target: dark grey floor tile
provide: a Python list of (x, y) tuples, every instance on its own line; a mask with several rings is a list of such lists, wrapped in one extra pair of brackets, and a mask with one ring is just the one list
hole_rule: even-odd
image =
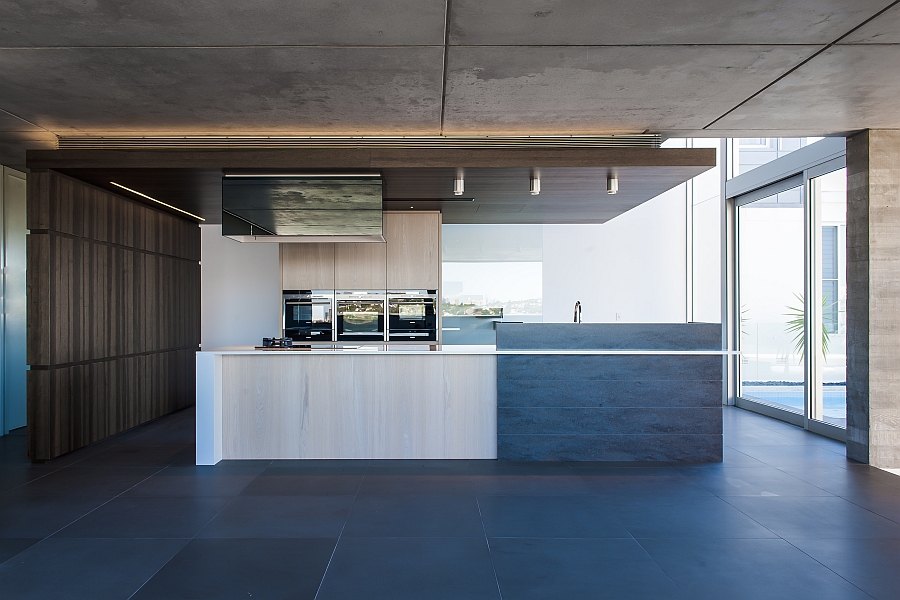
[(570, 471), (568, 475), (480, 475), (472, 476), (471, 480), (475, 491), (479, 495), (579, 495), (590, 495), (591, 491), (581, 478)]
[(757, 600), (767, 598), (831, 600), (864, 600), (867, 595), (787, 542), (781, 539), (677, 540), (654, 540), (638, 540), (649, 554), (688, 597), (699, 599)]
[(233, 469), (229, 471), (221, 470), (217, 472), (196, 467), (166, 467), (127, 491), (125, 496), (234, 496), (240, 493), (256, 476), (253, 469), (247, 471), (243, 474)]
[(441, 475), (421, 475), (417, 474), (401, 475), (387, 475), (375, 474), (370, 473), (363, 478), (359, 491), (360, 496), (373, 494), (380, 495), (474, 495), (474, 489), (471, 479), (463, 474)]
[(646, 599), (651, 600), (686, 598), (659, 567), (633, 539), (490, 539), (491, 553), (503, 598), (522, 600), (555, 598), (590, 599)]
[(351, 537), (448, 537), (485, 536), (475, 496), (431, 496), (419, 495), (387, 496), (369, 495), (358, 497), (352, 507), (343, 535)]
[(338, 469), (366, 469), (371, 461), (368, 459), (277, 459), (269, 462), (268, 466), (274, 469), (283, 468), (317, 469), (317, 468)]
[(196, 426), (194, 418), (185, 419), (165, 419), (164, 422), (145, 432), (142, 432), (126, 441), (128, 443), (134, 443), (144, 445), (193, 444), (196, 439)]
[(714, 496), (668, 498), (664, 497), (622, 498), (616, 501), (604, 500), (611, 512), (635, 538), (772, 538), (776, 535), (722, 499)]
[(879, 484), (875, 484), (862, 489), (846, 493), (841, 497), (861, 507), (896, 523), (900, 524), (900, 490)]
[(190, 542), (135, 594), (134, 600), (163, 599), (197, 600), (204, 599), (245, 600), (250, 599), (305, 600), (314, 598), (334, 548), (334, 539), (195, 539)]
[(202, 538), (336, 538), (340, 536), (353, 502), (354, 496), (241, 496), (236, 498), (197, 535)]
[(685, 474), (693, 481), (719, 496), (833, 496), (829, 492), (773, 467), (764, 466), (760, 467), (729, 467), (716, 471), (697, 469), (690, 471), (684, 470)]
[(683, 475), (676, 467), (665, 465), (667, 466), (644, 466), (622, 467), (599, 466), (578, 468), (573, 470), (578, 476), (603, 476), (626, 477), (679, 477)]
[(0, 565), (39, 541), (39, 539), (30, 538), (0, 538)]
[(640, 477), (611, 475), (607, 476), (588, 476), (581, 477), (587, 489), (602, 499), (607, 499), (618, 501), (628, 498), (652, 498), (713, 497), (711, 492), (691, 479), (682, 475), (674, 476), (650, 476)]
[(276, 495), (356, 495), (364, 476), (360, 475), (321, 475), (265, 474), (257, 477), (244, 488), (240, 495), (257, 495), (261, 496)]
[(900, 524), (884, 518), (839, 497), (729, 497), (725, 500), (778, 535), (787, 539), (818, 538), (887, 538), (900, 539)]
[(848, 466), (848, 471), (855, 472), (861, 472), (866, 474), (881, 483), (900, 489), (900, 475), (895, 468), (892, 472), (860, 463), (851, 462)]
[(597, 468), (608, 469), (620, 468), (627, 469), (635, 469), (639, 468), (643, 469), (666, 468), (674, 468), (678, 463), (651, 461), (566, 461), (567, 466), (576, 471), (583, 469), (593, 469)]
[(208, 474), (212, 475), (219, 474), (249, 474), (258, 475), (263, 473), (270, 465), (274, 461), (266, 460), (224, 460), (214, 465), (193, 465), (181, 468), (192, 468), (197, 470), (198, 474)]
[(559, 538), (627, 538), (631, 536), (599, 499), (590, 496), (479, 496), (479, 507), (487, 535), (491, 537)]
[(880, 600), (893, 600), (897, 598), (900, 587), (900, 540), (892, 539), (791, 539), (791, 543), (814, 559), (872, 596)]
[(118, 445), (88, 457), (78, 462), (78, 466), (105, 467), (155, 467), (160, 468), (168, 466), (183, 458), (188, 451), (182, 446), (125, 445)]
[(210, 497), (126, 497), (122, 496), (111, 501), (60, 531), (56, 536), (66, 538), (192, 538), (229, 502), (230, 498)]
[(457, 600), (463, 598), (475, 600), (500, 600), (497, 584), (484, 536), (477, 538), (404, 538), (350, 539), (342, 536), (322, 585), (317, 600), (345, 600), (350, 599), (385, 600)]
[(781, 469), (800, 479), (822, 488), (834, 494), (843, 496), (862, 490), (870, 489), (874, 491), (889, 488), (896, 493), (900, 492), (900, 488), (894, 478), (900, 481), (900, 478), (876, 468), (865, 466), (858, 466), (841, 469), (822, 467), (798, 467), (785, 467)]
[(59, 539), (51, 538), (34, 545), (0, 566), (0, 597), (21, 600), (44, 600), (55, 598), (96, 600), (128, 598), (186, 544), (184, 540), (83, 539)]
[(453, 473), (466, 474), (469, 470), (469, 460), (418, 459), (412, 460), (370, 460), (368, 466), (368, 474), (397, 475), (415, 474), (426, 475), (437, 475)]
[(75, 497), (59, 495), (34, 497), (6, 494), (0, 498), (0, 538), (43, 538), (66, 526), (106, 502), (108, 498)]
[(802, 436), (789, 434), (787, 431), (774, 431), (770, 429), (754, 426), (745, 426), (732, 431), (728, 431), (727, 444), (733, 447), (740, 448), (746, 448), (758, 446), (805, 445), (809, 443)]
[(367, 473), (369, 460), (273, 460), (261, 474), (266, 475), (321, 475), (363, 476)]
[(59, 467), (49, 467), (29, 465), (15, 465), (11, 466), (0, 466), (0, 494), (8, 491), (56, 471)]
[(10, 492), (11, 495), (19, 495), (31, 497), (57, 495), (72, 497), (88, 497), (109, 499), (133, 487), (159, 471), (157, 468), (129, 468), (125, 467), (103, 468), (96, 467), (86, 468), (72, 466), (57, 470), (47, 476), (36, 479)]
[(722, 463), (704, 463), (711, 465), (722, 464), (730, 466), (760, 466), (764, 464), (763, 462), (746, 454), (738, 449), (733, 448), (728, 446), (729, 437), (725, 436), (725, 445), (723, 449), (723, 459)]
[(472, 475), (493, 476), (538, 476), (549, 477), (574, 475), (573, 470), (568, 463), (559, 461), (550, 462), (530, 461), (473, 460), (469, 460), (468, 465), (468, 473)]
[(832, 468), (836, 467), (847, 468), (850, 463), (845, 455), (814, 445), (794, 445), (790, 446), (765, 446), (739, 447), (741, 452), (766, 464), (779, 468), (787, 467), (800, 468)]

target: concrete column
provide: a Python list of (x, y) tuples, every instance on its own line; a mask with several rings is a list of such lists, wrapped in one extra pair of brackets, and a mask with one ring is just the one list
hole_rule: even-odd
[(900, 468), (900, 130), (868, 130), (847, 139), (848, 208), (847, 223), (847, 454), (849, 458), (884, 468)]

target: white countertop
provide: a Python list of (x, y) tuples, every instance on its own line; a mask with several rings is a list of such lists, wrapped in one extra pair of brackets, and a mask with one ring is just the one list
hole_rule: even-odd
[(716, 350), (610, 350), (606, 349), (538, 350), (498, 350), (492, 345), (446, 345), (362, 344), (357, 345), (311, 345), (314, 347), (303, 347), (262, 349), (251, 346), (229, 346), (197, 352), (204, 354), (231, 355), (250, 355), (261, 354), (287, 356), (300, 354), (333, 355), (339, 354), (412, 355), (458, 354), (467, 355), (736, 355), (740, 352)]

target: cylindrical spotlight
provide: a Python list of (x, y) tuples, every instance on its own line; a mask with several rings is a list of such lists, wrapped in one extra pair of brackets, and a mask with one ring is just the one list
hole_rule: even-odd
[(464, 181), (462, 173), (458, 173), (454, 180), (454, 195), (462, 195), (464, 192)]
[(530, 191), (531, 195), (538, 195), (541, 190), (541, 183), (539, 175), (533, 174), (530, 180)]
[(607, 182), (607, 194), (616, 194), (618, 191), (618, 178), (614, 175), (608, 175)]

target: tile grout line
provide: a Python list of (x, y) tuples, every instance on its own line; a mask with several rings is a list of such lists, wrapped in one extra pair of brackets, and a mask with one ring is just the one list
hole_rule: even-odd
[(371, 461), (366, 463), (366, 468), (358, 486), (352, 502), (349, 509), (343, 525), (336, 541), (328, 562), (324, 570), (315, 594), (313, 600), (317, 599), (324, 583), (329, 569), (332, 563), (338, 547), (341, 538), (348, 522), (362, 485), (367, 475)]
[(851, 581), (829, 567), (788, 540), (784, 538), (780, 538), (786, 543), (800, 552), (836, 576), (864, 594), (874, 599), (876, 597), (864, 590)]
[[(805, 552), (790, 542), (789, 540), (773, 531), (746, 513), (738, 507), (728, 502), (727, 498), (714, 493), (712, 494), (757, 524), (777, 537), (773, 539), (781, 540), (810, 558), (815, 562), (834, 574), (841, 579), (868, 596), (872, 596), (827, 566)], [(765, 538), (745, 538), (748, 539), (767, 539)]]
[(39, 540), (27, 548), (12, 556), (6, 561), (0, 562), (0, 565), (4, 564), (15, 557), (29, 549), (34, 547), (52, 537), (64, 529), (79, 521), (99, 509), (151, 478), (158, 474), (170, 466), (165, 464), (162, 468), (143, 479), (87, 512)]
[[(678, 591), (687, 599), (688, 595), (670, 576), (662, 566), (651, 556), (646, 548), (640, 542), (629, 529), (610, 508), (597, 493), (592, 491), (591, 495), (597, 499), (600, 504), (604, 506), (615, 521), (629, 534), (630, 538), (609, 538), (612, 539), (630, 539), (636, 542), (641, 549), (647, 556), (660, 570)], [(588, 482), (584, 480), (585, 475), (579, 475), (579, 477), (586, 486)]]
[[(135, 595), (167, 565), (192, 541), (196, 539), (198, 535), (234, 501), (240, 495), (239, 491), (214, 515), (201, 527), (197, 531), (191, 538), (158, 538), (161, 539), (182, 539), (186, 542), (140, 585), (133, 593), (129, 595), (127, 600), (131, 600)], [(173, 465), (167, 465), (167, 468)], [(260, 476), (256, 475), (254, 478)]]
[(480, 502), (473, 486), (473, 493), (481, 522), (484, 535), (484, 538), (488, 552), (489, 558), (491, 562), (492, 571), (494, 575), (498, 593), (500, 600), (502, 600), (502, 590), (499, 583), (499, 579), (494, 561), (489, 539), (487, 534), (483, 516), (480, 506)]

